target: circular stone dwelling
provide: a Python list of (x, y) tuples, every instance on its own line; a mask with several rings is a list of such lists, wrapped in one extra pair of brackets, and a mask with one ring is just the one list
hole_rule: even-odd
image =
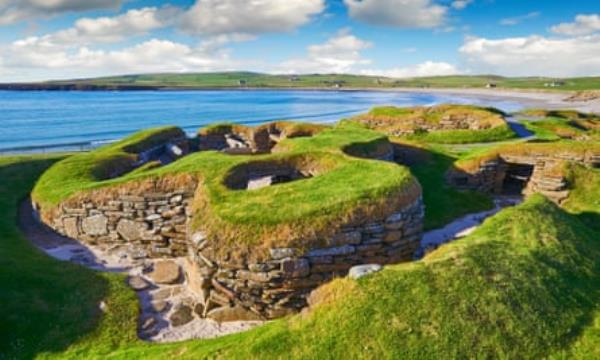
[(52, 166), (39, 180), (32, 194), (34, 208), (43, 222), (55, 230), (76, 240), (110, 251), (118, 251), (131, 259), (184, 258), (185, 285), (195, 294), (203, 316), (232, 320), (249, 318), (272, 319), (300, 310), (313, 289), (337, 276), (344, 276), (352, 266), (363, 264), (387, 264), (410, 260), (419, 244), (424, 214), (420, 185), (408, 169), (393, 162), (393, 149), (385, 136), (352, 123), (344, 123), (331, 127), (295, 123), (279, 122), (253, 128), (224, 124), (203, 128), (195, 138), (188, 138), (180, 128), (170, 127), (139, 132), (119, 142), (85, 153), (70, 156)]

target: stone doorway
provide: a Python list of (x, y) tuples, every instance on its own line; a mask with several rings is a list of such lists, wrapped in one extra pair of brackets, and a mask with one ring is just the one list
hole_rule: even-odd
[(506, 169), (502, 184), (501, 195), (522, 195), (530, 180), (534, 170), (534, 166), (527, 164), (510, 163), (506, 163)]

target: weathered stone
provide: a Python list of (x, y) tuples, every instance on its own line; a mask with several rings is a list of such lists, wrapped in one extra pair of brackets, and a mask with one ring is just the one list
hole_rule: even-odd
[(141, 291), (146, 289), (151, 286), (150, 285), (147, 281), (140, 276), (135, 275), (137, 276), (130, 276), (127, 281), (129, 286), (135, 290), (137, 291)]
[(395, 231), (388, 231), (385, 235), (384, 234), (383, 241), (389, 243), (397, 241), (401, 239), (402, 237), (402, 232), (398, 230), (393, 230)]
[(331, 238), (330, 244), (334, 246), (336, 246), (348, 244), (358, 244), (360, 243), (362, 239), (362, 235), (360, 231), (354, 231), (350, 232), (347, 232), (339, 233), (335, 235)]
[(297, 249), (293, 248), (274, 248), (270, 249), (270, 254), (272, 259), (278, 260), (289, 257), (293, 257), (297, 254)]
[(244, 280), (249, 280), (257, 282), (265, 283), (270, 281), (271, 277), (268, 272), (254, 272), (242, 270), (241, 270), (237, 272), (237, 277)]
[(155, 283), (162, 284), (172, 284), (178, 282), (180, 279), (180, 267), (174, 261), (168, 260), (160, 261), (154, 263), (152, 271), (148, 275)]
[(143, 330), (147, 330), (151, 328), (156, 325), (157, 322), (155, 318), (153, 317), (148, 317), (150, 318), (146, 318), (142, 323), (141, 327)]
[(152, 215), (148, 215), (145, 219), (147, 221), (153, 221), (158, 220), (162, 218), (161, 215), (157, 214), (150, 214)]
[(103, 215), (95, 215), (84, 218), (82, 222), (82, 231), (88, 235), (96, 236), (101, 235), (106, 235), (108, 232), (107, 226), (108, 224), (108, 218)]
[(310, 272), (310, 268), (308, 260), (303, 258), (296, 259), (292, 258), (288, 258), (281, 261), (281, 270), (284, 276), (291, 278), (296, 278), (308, 276)]
[(369, 274), (372, 273), (380, 271), (382, 268), (382, 266), (378, 264), (364, 264), (366, 265), (361, 265), (352, 267), (349, 271), (348, 275), (350, 278), (357, 279)]
[(121, 219), (117, 225), (116, 230), (125, 240), (130, 241), (136, 241), (141, 239), (144, 232), (148, 227), (147, 223), (142, 222), (138, 222), (127, 219)]
[(241, 306), (237, 305), (232, 307), (220, 307), (212, 310), (207, 313), (206, 317), (219, 322), (242, 321), (259, 321), (263, 320), (259, 315)]
[(162, 300), (160, 301), (155, 301), (151, 303), (151, 308), (154, 312), (161, 313), (165, 311), (168, 307), (170, 302)]
[(179, 305), (170, 316), (169, 319), (173, 327), (178, 327), (186, 324), (192, 321), (193, 319), (192, 309), (186, 305)]
[(205, 309), (205, 305), (202, 303), (196, 303), (194, 307), (194, 314), (195, 312), (197, 316), (201, 318), (204, 317)]
[(345, 246), (327, 248), (315, 249), (309, 251), (307, 256), (311, 257), (334, 256), (345, 255), (350, 254), (355, 252), (355, 247), (351, 245), (343, 245)]
[(63, 223), (64, 231), (67, 236), (71, 238), (77, 238), (79, 235), (79, 231), (78, 222), (76, 217), (71, 217), (63, 219)]

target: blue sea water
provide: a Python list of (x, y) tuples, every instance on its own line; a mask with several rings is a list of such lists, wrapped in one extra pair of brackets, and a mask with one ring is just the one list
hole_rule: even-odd
[(164, 125), (178, 125), (190, 134), (210, 123), (222, 121), (251, 125), (277, 120), (293, 120), (323, 123), (334, 122), (342, 118), (366, 111), (373, 106), (386, 104), (399, 106), (428, 105), (442, 103), (467, 103), (497, 107), (506, 111), (514, 111), (522, 108), (521, 104), (511, 101), (492, 101), (488, 99), (467, 98), (449, 95), (396, 92), (356, 91), (254, 90), (229, 90), (225, 91), (130, 91), (120, 92), (102, 91), (94, 92), (24, 91), (0, 91), (0, 152), (25, 150), (42, 151), (84, 148), (118, 139), (141, 129)]

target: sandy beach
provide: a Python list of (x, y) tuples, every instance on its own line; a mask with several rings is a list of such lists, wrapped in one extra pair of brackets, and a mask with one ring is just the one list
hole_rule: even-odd
[[(565, 99), (574, 94), (573, 92), (556, 92), (525, 90), (501, 89), (470, 89), (451, 88), (447, 89), (437, 88), (395, 88), (390, 91), (418, 93), (441, 94), (456, 95), (468, 98), (487, 99), (493, 100), (503, 99), (516, 101), (530, 108), (559, 109), (571, 109), (583, 112), (594, 113), (600, 114), (600, 99), (589, 101), (566, 101)], [(376, 90), (381, 91), (381, 89)]]

